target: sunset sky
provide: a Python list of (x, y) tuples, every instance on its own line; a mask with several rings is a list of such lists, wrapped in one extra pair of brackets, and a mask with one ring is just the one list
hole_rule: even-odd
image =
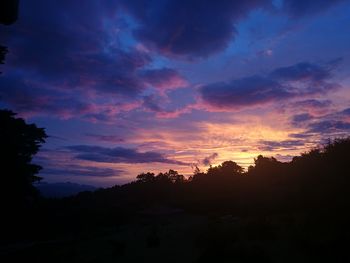
[(190, 176), (196, 164), (201, 170), (230, 159), (245, 167), (250, 166), (258, 154), (273, 156), (282, 161), (286, 161), (330, 138), (345, 136), (350, 132), (350, 1), (332, 0), (258, 0), (244, 1), (222, 0), (86, 0), (82, 1), (62, 0), (21, 0), (18, 22), (10, 26), (0, 26), (0, 43), (9, 49), (5, 64), (0, 66), (0, 108), (12, 109), (29, 122), (45, 128), (49, 137), (34, 161), (44, 167), (40, 174), (46, 182), (72, 182), (102, 186), (109, 186), (131, 181), (141, 172), (151, 171), (156, 173), (173, 169)]

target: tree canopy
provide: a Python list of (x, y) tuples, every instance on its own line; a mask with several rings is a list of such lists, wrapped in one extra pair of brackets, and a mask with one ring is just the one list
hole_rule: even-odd
[(42, 167), (38, 165), (31, 163), (33, 157), (38, 151), (41, 145), (44, 143), (47, 136), (43, 128), (39, 128), (34, 124), (28, 124), (21, 118), (16, 118), (14, 112), (7, 110), (0, 110), (0, 158), (1, 162), (2, 178), (7, 194), (13, 198), (12, 200), (23, 201), (26, 197), (31, 197), (35, 195), (35, 189), (32, 185), (32, 183), (41, 179), (41, 178), (36, 175)]
[(19, 0), (2, 0), (0, 3), (0, 24), (9, 25), (13, 24), (17, 19), (18, 18)]

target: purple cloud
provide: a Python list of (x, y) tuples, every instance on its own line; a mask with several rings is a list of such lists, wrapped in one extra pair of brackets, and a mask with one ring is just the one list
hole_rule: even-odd
[(108, 121), (117, 109), (132, 109), (141, 105), (137, 103), (140, 99), (141, 93), (150, 86), (162, 89), (175, 88), (185, 83), (178, 72), (170, 68), (152, 69), (147, 69), (152, 60), (149, 54), (133, 46), (127, 48), (120, 45), (118, 32), (123, 32), (129, 30), (118, 12), (119, 1), (110, 1), (101, 3), (95, 0), (86, 0), (83, 5), (70, 1), (51, 1), (35, 0), (31, 3), (24, 1), (21, 6), (21, 18), (13, 27), (4, 30), (3, 39), (10, 50), (3, 76), (0, 80), (0, 91), (1, 101), (10, 107), (24, 114), (47, 114), (67, 117), (72, 116), (83, 116), (94, 121)]
[(343, 116), (350, 117), (350, 108), (349, 108), (342, 110), (339, 114)]
[(324, 80), (330, 78), (331, 74), (331, 68), (307, 62), (303, 62), (287, 67), (283, 67), (276, 69), (270, 73), (270, 77), (277, 80), (286, 81), (308, 81), (319, 82)]
[(270, 1), (266, 0), (238, 1), (222, 0), (222, 1), (200, 0), (179, 1), (175, 0), (170, 0), (166, 1), (160, 0), (151, 1), (145, 0), (127, 0), (122, 2), (127, 11), (137, 19), (139, 27), (134, 31), (134, 35), (147, 46), (156, 50), (166, 55), (178, 55), (192, 58), (197, 57), (205, 57), (222, 50), (227, 47), (229, 43), (236, 35), (237, 31), (235, 25), (251, 11), (257, 8), (270, 5)]
[(282, 150), (291, 150), (295, 149), (300, 146), (304, 146), (305, 142), (301, 140), (293, 140), (275, 141), (263, 140), (259, 142), (261, 144), (258, 146), (259, 150), (268, 151), (272, 151), (284, 149)]
[(146, 111), (153, 112), (155, 113), (156, 117), (161, 118), (168, 119), (175, 118), (182, 114), (191, 112), (195, 106), (190, 104), (182, 107), (181, 108), (171, 109), (167, 109), (162, 106), (162, 99), (164, 102), (164, 97), (152, 95), (148, 95), (150, 96), (144, 96), (142, 105)]
[(160, 90), (167, 90), (185, 86), (187, 83), (186, 81), (176, 70), (168, 68), (162, 68), (160, 69), (151, 69), (145, 70), (140, 73), (140, 76), (145, 83), (149, 86), (154, 87)]
[(118, 136), (112, 135), (104, 135), (98, 134), (88, 133), (84, 136), (97, 140), (97, 141), (106, 142), (112, 142), (114, 143), (119, 142), (123, 142), (126, 141)]
[(223, 82), (211, 84), (201, 87), (200, 90), (201, 98), (211, 106), (218, 108), (227, 108), (238, 109), (242, 107), (251, 106), (278, 100), (284, 100), (291, 97), (293, 94), (275, 81), (270, 79), (258, 76), (254, 76), (235, 80), (227, 83)]
[(66, 148), (72, 152), (76, 154), (75, 158), (83, 160), (96, 161), (94, 162), (117, 163), (149, 163), (156, 162), (172, 164), (183, 165), (188, 165), (187, 163), (179, 162), (181, 161), (171, 160), (167, 158), (160, 153), (156, 152), (140, 152), (135, 149), (124, 148), (122, 147), (109, 148), (97, 146), (81, 145), (77, 145), (75, 146), (67, 146)]
[(318, 134), (322, 136), (342, 136), (347, 134), (350, 129), (350, 109), (346, 108), (346, 109), (319, 116), (313, 116), (307, 113), (298, 114), (293, 116), (291, 119), (291, 123), (293, 126), (305, 128), (305, 132), (301, 134), (291, 134), (290, 137), (298, 138), (302, 138), (302, 136), (307, 137), (313, 134)]
[(348, 132), (350, 129), (350, 122), (341, 121), (337, 120), (322, 120), (318, 122), (310, 123), (308, 126), (308, 133), (312, 133), (329, 134), (343, 132)]
[(305, 62), (288, 67), (278, 68), (266, 76), (254, 76), (233, 80), (229, 82), (220, 82), (202, 86), (199, 90), (201, 99), (210, 106), (219, 109), (240, 109), (244, 107), (260, 105), (277, 101), (284, 101), (295, 98), (306, 98), (311, 95), (324, 94), (332, 90), (337, 89), (340, 85), (328, 81), (331, 77), (332, 67), (313, 64)]
[(119, 176), (125, 172), (125, 171), (119, 169), (103, 168), (87, 166), (75, 165), (67, 165), (63, 167), (54, 167), (44, 168), (41, 172), (41, 174), (45, 175), (74, 176), (83, 176), (104, 177), (110, 177)]
[(333, 1), (325, 0), (284, 0), (283, 2), (283, 6), (284, 10), (288, 12), (291, 16), (296, 17), (300, 17), (310, 15), (324, 11), (344, 1), (345, 0), (331, 0)]
[(216, 159), (218, 157), (218, 153), (214, 153), (204, 158), (201, 162), (203, 164), (206, 166), (207, 166), (211, 165), (212, 161)]
[(309, 121), (314, 118), (313, 117), (313, 116), (307, 113), (301, 113), (303, 114), (299, 114), (292, 116), (292, 124), (295, 126), (299, 126), (299, 125)]
[(307, 99), (309, 100), (304, 100), (295, 102), (293, 105), (294, 107), (303, 108), (314, 110), (324, 109), (327, 108), (332, 105), (332, 102), (329, 100), (325, 100)]
[(294, 134), (289, 134), (289, 137), (297, 139), (304, 139), (312, 137), (313, 135), (306, 133), (292, 133)]
[(143, 101), (143, 106), (148, 110), (155, 112), (160, 112), (165, 111), (161, 108), (159, 99), (154, 95), (150, 95), (148, 96), (144, 96)]
[(9, 105), (17, 111), (26, 114), (24, 115), (42, 114), (46, 114), (59, 116), (62, 118), (67, 118), (76, 115), (83, 115), (93, 110), (93, 104), (80, 100), (78, 96), (74, 96), (74, 94), (69, 94), (56, 90), (48, 88), (44, 84), (38, 85), (35, 81), (25, 80), (21, 78), (16, 78), (16, 75), (8, 75), (0, 78), (0, 102), (4, 103)]

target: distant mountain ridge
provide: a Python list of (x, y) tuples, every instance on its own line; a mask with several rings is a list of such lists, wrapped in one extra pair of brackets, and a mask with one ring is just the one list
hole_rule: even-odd
[(69, 182), (47, 183), (43, 182), (45, 183), (39, 183), (34, 186), (41, 192), (39, 193), (45, 197), (58, 197), (56, 198), (72, 196), (84, 191), (93, 191), (97, 189), (96, 187), (89, 185), (85, 185)]

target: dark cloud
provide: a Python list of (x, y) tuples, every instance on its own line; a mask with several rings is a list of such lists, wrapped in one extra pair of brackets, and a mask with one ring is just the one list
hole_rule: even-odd
[(63, 167), (52, 167), (44, 168), (41, 172), (42, 175), (47, 176), (53, 175), (66, 176), (84, 176), (105, 177), (110, 177), (119, 176), (124, 173), (124, 171), (120, 169), (103, 168), (75, 165), (67, 165)]
[(139, 26), (134, 32), (135, 36), (149, 47), (153, 48), (167, 55), (182, 55), (188, 57), (206, 57), (225, 48), (236, 35), (236, 30), (235, 25), (252, 10), (269, 5), (271, 1), (265, 0), (239, 1), (223, 0), (219, 1), (205, 0), (190, 0), (186, 1), (170, 0), (165, 1), (161, 0), (124, 0), (124, 7), (137, 19)]
[(228, 83), (222, 82), (208, 85), (201, 87), (200, 92), (203, 100), (213, 106), (219, 108), (229, 108), (238, 109), (245, 106), (249, 106), (279, 100), (284, 100), (292, 96), (292, 93), (282, 87), (278, 82), (259, 76), (253, 76), (245, 78), (234, 80)]
[(86, 102), (80, 100), (79, 97), (73, 94), (69, 94), (56, 90), (45, 87), (45, 85), (38, 85), (35, 81), (25, 80), (19, 77), (17, 79), (15, 75), (6, 75), (0, 79), (0, 102), (7, 104), (19, 112), (29, 114), (46, 114), (59, 116), (63, 118), (71, 116), (83, 115), (90, 111), (93, 106)]
[(266, 151), (271, 151), (284, 149), (282, 150), (291, 150), (295, 149), (300, 146), (304, 146), (305, 142), (301, 140), (293, 140), (275, 141), (263, 140), (259, 142), (260, 145), (258, 146), (259, 150)]
[(298, 114), (293, 116), (291, 119), (291, 125), (298, 127), (302, 127), (305, 129), (305, 133), (291, 134), (290, 133), (290, 137), (295, 138), (305, 138), (310, 137), (316, 134), (323, 136), (341, 136), (345, 135), (349, 132), (350, 128), (350, 108), (345, 109), (341, 110), (318, 116), (313, 116), (307, 113)]
[(315, 110), (328, 108), (328, 107), (332, 105), (332, 102), (329, 100), (323, 100), (310, 99), (306, 100), (298, 101), (294, 103), (293, 102), (293, 106), (298, 108), (309, 109)]
[(350, 108), (348, 108), (346, 109), (341, 111), (340, 114), (344, 116), (350, 116)]
[(89, 133), (86, 133), (85, 136), (86, 136), (93, 139), (103, 142), (124, 142), (124, 139), (120, 138), (120, 136), (110, 135), (105, 135)]
[(310, 123), (308, 126), (308, 131), (306, 131), (310, 133), (329, 134), (343, 132), (348, 132), (350, 129), (350, 122), (348, 122), (337, 120), (322, 120), (318, 122)]
[(294, 98), (304, 98), (313, 95), (320, 94), (324, 94), (339, 87), (336, 83), (329, 82), (331, 76), (331, 72), (334, 68), (329, 66), (329, 64), (323, 65), (318, 65), (305, 62), (288, 67), (284, 67), (276, 69), (266, 76), (254, 76), (233, 80), (229, 82), (220, 82), (202, 86), (200, 89), (200, 94), (203, 101), (216, 108), (222, 108), (239, 109), (243, 107), (259, 105), (275, 101), (283, 101)]
[(169, 109), (165, 107), (163, 107), (162, 102), (164, 102), (164, 97), (160, 96), (157, 96), (153, 94), (154, 95), (145, 96), (143, 97), (143, 101), (142, 105), (146, 111), (153, 112), (155, 113), (156, 117), (161, 118), (175, 118), (182, 114), (191, 112), (192, 110), (192, 105), (187, 105), (180, 108)]
[[(59, 43), (63, 45), (65, 40), (58, 36), (46, 39), (41, 36), (24, 36), (15, 34), (11, 37), (17, 41), (24, 42), (20, 45), (16, 44), (12, 45), (12, 52), (16, 54), (8, 61), (9, 67), (17, 67), (21, 69), (21, 74), (16, 76), (21, 78), (26, 79), (30, 76), (39, 82), (44, 82), (58, 89), (70, 90), (80, 88), (86, 90), (95, 90), (99, 92), (105, 92), (118, 95), (130, 96), (134, 96), (143, 90), (145, 87), (142, 81), (138, 76), (138, 70), (146, 65), (150, 62), (150, 58), (145, 54), (134, 50), (124, 51), (116, 48), (112, 49), (107, 52), (103, 51), (103, 47), (97, 47), (89, 49), (82, 47), (71, 47), (66, 50), (63, 46), (58, 46), (52, 50), (53, 46)], [(75, 41), (86, 42), (84, 32), (77, 32), (74, 34), (80, 34), (81, 38)], [(44, 47), (40, 45), (25, 43), (31, 41), (43, 43)], [(30, 32), (35, 31), (33, 27)]]
[[(104, 107), (95, 107), (89, 103), (95, 99), (99, 105), (104, 105), (112, 99), (118, 99), (128, 103), (139, 100), (139, 95), (150, 85), (159, 86), (163, 88), (181, 83), (182, 78), (175, 70), (167, 68), (148, 70), (144, 69), (153, 61), (148, 53), (133, 47), (125, 48), (120, 42), (120, 33), (129, 30), (119, 11), (119, 1), (106, 1), (86, 0), (83, 5), (73, 1), (54, 1), (34, 0), (21, 2), (21, 15), (18, 23), (2, 32), (2, 41), (11, 48), (9, 54), (3, 76), (0, 78), (1, 100), (20, 112), (55, 114), (62, 116), (62, 112), (66, 115), (80, 116), (82, 114), (91, 119), (104, 121), (109, 119), (108, 109)], [(102, 99), (96, 99), (96, 97), (107, 93), (109, 97)], [(113, 100), (113, 106), (118, 107), (117, 103)]]
[(290, 0), (284, 0), (283, 2), (283, 6), (284, 10), (288, 12), (291, 16), (296, 17), (300, 17), (315, 14), (321, 12), (330, 8), (344, 1), (345, 0)]
[(148, 96), (144, 96), (143, 99), (143, 106), (147, 109), (154, 112), (162, 112), (163, 110), (160, 104), (159, 98), (158, 98), (154, 95), (150, 95)]
[(148, 85), (159, 89), (164, 90), (180, 87), (186, 85), (186, 82), (182, 77), (176, 70), (169, 68), (163, 68), (159, 69), (152, 69), (144, 70), (140, 72), (140, 78)]
[(312, 137), (314, 135), (307, 133), (292, 133), (294, 134), (289, 134), (289, 137), (297, 139), (304, 139)]
[(295, 126), (300, 126), (298, 125), (303, 124), (313, 119), (313, 116), (307, 113), (301, 113), (303, 114), (299, 114), (292, 116), (292, 124)]
[(97, 146), (81, 145), (71, 146), (65, 147), (75, 154), (75, 158), (85, 160), (93, 161), (97, 162), (114, 163), (149, 163), (156, 162), (173, 164), (184, 165), (188, 164), (178, 161), (169, 159), (164, 156), (160, 153), (156, 152), (140, 152), (135, 149), (124, 148), (122, 147), (109, 148)]
[(204, 158), (201, 163), (205, 165), (206, 166), (207, 166), (211, 165), (212, 161), (216, 159), (218, 157), (218, 153), (214, 153)]
[(331, 74), (330, 69), (327, 67), (319, 65), (306, 62), (302, 62), (288, 67), (283, 67), (276, 69), (270, 73), (271, 78), (278, 80), (287, 81), (309, 81), (318, 82), (329, 78)]

